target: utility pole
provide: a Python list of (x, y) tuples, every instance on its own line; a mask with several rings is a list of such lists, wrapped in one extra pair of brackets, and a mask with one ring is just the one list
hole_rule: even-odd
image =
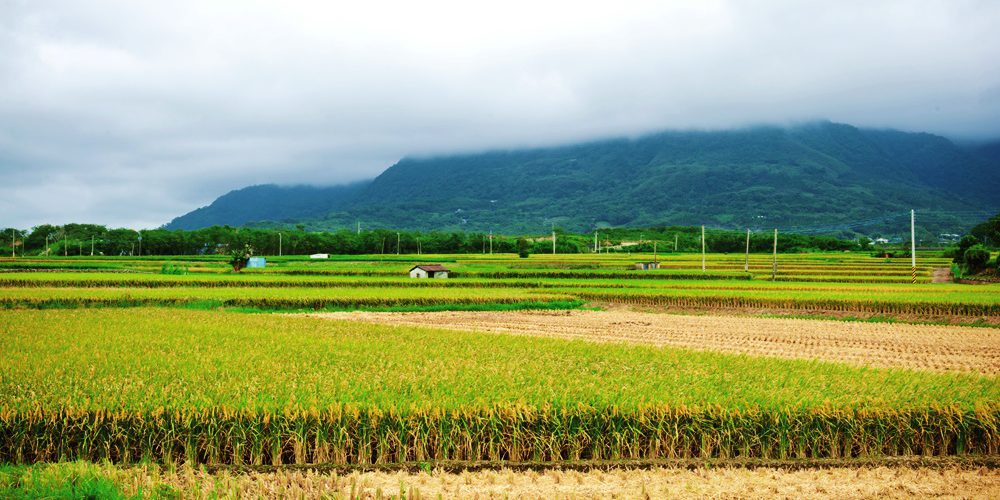
[(421, 242), (419, 238), (417, 238), (417, 247), (418, 252), (417, 253), (419, 256), (421, 253)]
[(598, 238), (597, 231), (595, 231), (594, 234), (594, 252), (597, 253), (598, 253)]
[(12, 228), (12, 247), (11, 245), (12, 251), (12, 258), (16, 257), (15, 251), (16, 239), (16, 233), (14, 228)]
[(68, 242), (67, 235), (64, 231), (64, 257), (68, 256)]
[(48, 233), (46, 236), (46, 256), (49, 256), (50, 252), (49, 241), (50, 236)]
[(654, 262), (658, 262), (657, 253), (657, 243), (658, 242), (654, 241)]
[(401, 233), (397, 232), (397, 255), (401, 254), (400, 253), (400, 234)]
[(491, 256), (493, 253), (493, 233), (491, 228), (489, 236), (489, 252)]
[(915, 211), (911, 209), (911, 277), (911, 283), (916, 283), (917, 270), (916, 265), (915, 233)]
[(138, 256), (142, 257), (141, 256), (141, 242), (142, 240), (141, 233), (138, 237)]
[(705, 252), (706, 245), (705, 244), (705, 227), (703, 224), (701, 228), (702, 230), (701, 235), (702, 257), (702, 269), (703, 273), (706, 269)]
[(745, 267), (744, 271), (749, 273), (749, 259), (750, 237), (750, 228), (747, 229), (746, 246), (745, 263)]
[(674, 252), (675, 253), (677, 253), (678, 249), (678, 235), (679, 234), (675, 233)]
[(556, 253), (556, 234), (553, 228), (552, 235), (552, 252), (554, 256)]
[(279, 240), (279, 256), (283, 255), (282, 254), (282, 233), (280, 232), (278, 232)]
[(778, 235), (778, 231), (775, 227), (774, 232), (773, 254), (772, 277), (772, 281), (776, 281), (777, 261), (777, 247)]
[(78, 240), (78, 255), (81, 256), (82, 256), (82, 241)]
[(94, 237), (92, 234), (91, 243), (91, 250), (90, 255), (93, 256), (94, 254)]

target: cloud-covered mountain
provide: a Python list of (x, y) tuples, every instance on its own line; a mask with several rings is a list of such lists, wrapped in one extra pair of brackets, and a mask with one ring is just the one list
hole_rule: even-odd
[(933, 218), (934, 230), (978, 223), (978, 215), (1000, 208), (1000, 165), (989, 147), (964, 148), (933, 134), (865, 129), (826, 121), (791, 127), (759, 127), (720, 131), (670, 131), (629, 139), (617, 139), (547, 148), (502, 151), (400, 160), (369, 183), (330, 188), (258, 186), (230, 193), (209, 206), (174, 220), (168, 227), (189, 228), (225, 223), (238, 226), (252, 221), (301, 222), (314, 229), (351, 228), (359, 219), (364, 226), (430, 230), (450, 229), (541, 232), (553, 224), (569, 230), (585, 231), (600, 226), (646, 226), (706, 224), (719, 227), (741, 227), (863, 230), (915, 209)]

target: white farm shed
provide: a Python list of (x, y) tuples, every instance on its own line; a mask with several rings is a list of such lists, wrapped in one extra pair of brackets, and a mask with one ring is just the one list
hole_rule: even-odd
[(411, 278), (448, 278), (449, 270), (441, 265), (437, 264), (431, 265), (417, 265), (410, 269), (409, 274)]
[(266, 268), (266, 259), (263, 257), (250, 257), (247, 262), (246, 268)]
[(321, 254), (314, 254), (310, 255), (311, 260), (312, 259), (327, 259), (329, 258), (329, 254), (323, 253), (319, 253)]

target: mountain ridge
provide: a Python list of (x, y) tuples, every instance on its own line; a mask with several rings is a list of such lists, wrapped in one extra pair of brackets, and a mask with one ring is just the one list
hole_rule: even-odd
[[(423, 230), (540, 231), (552, 225), (578, 231), (607, 226), (645, 226), (706, 224), (717, 227), (816, 226), (850, 223), (915, 209), (957, 213), (1000, 208), (1000, 167), (990, 148), (965, 149), (940, 136), (887, 129), (864, 129), (826, 121), (788, 127), (762, 126), (720, 131), (664, 131), (633, 138), (617, 138), (550, 147), (422, 157), (405, 157), (362, 186), (347, 194), (329, 191), (335, 203), (319, 204), (294, 220), (316, 230), (349, 227), (360, 219), (365, 226)], [(964, 224), (960, 217), (941, 216), (941, 228)], [(239, 222), (266, 226), (288, 224), (272, 218)], [(173, 222), (188, 223), (184, 215)]]
[(190, 230), (216, 225), (240, 226), (245, 224), (267, 220), (278, 222), (293, 222), (314, 217), (339, 208), (350, 202), (371, 181), (360, 181), (354, 183), (323, 187), (308, 185), (281, 186), (274, 184), (255, 185), (231, 191), (214, 200), (210, 205), (196, 209), (171, 221), (162, 227), (168, 229)]

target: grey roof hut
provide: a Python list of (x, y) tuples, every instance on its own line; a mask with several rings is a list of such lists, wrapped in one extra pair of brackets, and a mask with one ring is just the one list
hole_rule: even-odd
[(448, 278), (450, 270), (439, 264), (430, 264), (426, 265), (417, 265), (410, 269), (409, 274), (411, 278)]

